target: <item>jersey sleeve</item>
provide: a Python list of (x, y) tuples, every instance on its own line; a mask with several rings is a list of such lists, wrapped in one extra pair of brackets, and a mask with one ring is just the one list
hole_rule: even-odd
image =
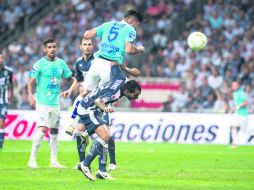
[(82, 82), (84, 79), (83, 75), (78, 66), (78, 62), (75, 63), (75, 68), (76, 72), (75, 77), (78, 82)]
[(40, 73), (40, 69), (39, 62), (36, 62), (33, 66), (29, 74), (30, 78), (33, 78), (38, 79), (39, 73)]
[(64, 78), (69, 78), (72, 74), (71, 70), (70, 70), (65, 62), (63, 62), (62, 67), (63, 67), (63, 71), (62, 76)]
[(134, 28), (133, 27), (129, 27), (127, 31), (126, 37), (125, 38), (125, 42), (135, 43), (136, 39), (136, 32)]
[(96, 32), (96, 37), (102, 37), (104, 28), (107, 23), (103, 23), (103, 24), (95, 28)]

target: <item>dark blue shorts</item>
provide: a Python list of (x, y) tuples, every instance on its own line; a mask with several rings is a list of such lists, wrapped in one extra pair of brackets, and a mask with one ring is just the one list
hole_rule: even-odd
[(94, 134), (96, 129), (100, 126), (105, 124), (105, 123), (102, 118), (101, 112), (95, 111), (90, 111), (89, 114), (83, 115), (79, 115), (79, 118), (78, 123), (84, 124), (89, 135), (90, 135)]
[(6, 118), (7, 113), (8, 109), (8, 105), (6, 104), (0, 104), (0, 118), (5, 120)]

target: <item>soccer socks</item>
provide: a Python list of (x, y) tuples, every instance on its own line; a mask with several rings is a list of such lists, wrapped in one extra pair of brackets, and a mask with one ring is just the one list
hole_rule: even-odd
[(237, 143), (238, 140), (237, 138), (238, 136), (238, 132), (237, 127), (232, 127), (231, 130), (232, 134), (231, 132), (232, 136), (232, 145), (237, 145), (238, 141)]
[(98, 149), (99, 154), (98, 152), (99, 167), (99, 170), (103, 172), (106, 172), (107, 157), (108, 151), (108, 144), (107, 144), (100, 138), (97, 139), (97, 140), (100, 144), (100, 149)]
[(100, 143), (95, 140), (91, 146), (89, 152), (86, 156), (83, 162), (84, 165), (90, 168), (90, 166), (91, 164), (94, 159), (98, 154), (97, 146), (100, 146)]
[(4, 129), (0, 129), (0, 148), (4, 147), (3, 146), (4, 140)]
[(50, 163), (53, 164), (59, 162), (57, 161), (58, 145), (58, 141), (57, 134), (49, 134), (49, 138), (50, 154)]
[(115, 164), (116, 166), (115, 153), (115, 145), (114, 138), (111, 136), (109, 140), (108, 146), (108, 150), (110, 159), (110, 164)]
[(34, 136), (31, 150), (30, 159), (30, 160), (34, 160), (35, 162), (36, 158), (36, 155), (38, 151), (42, 141), (45, 133), (41, 130), (37, 129), (37, 130)]
[(108, 146), (105, 142), (100, 139), (96, 140), (95, 140), (91, 147), (89, 152), (85, 158), (85, 159), (83, 163), (85, 166), (90, 167), (91, 162), (92, 162), (97, 155), (98, 155), (99, 161), (99, 170), (103, 172), (106, 172), (107, 155), (108, 151)]
[(85, 154), (86, 146), (82, 145), (81, 141), (81, 137), (80, 136), (76, 136), (77, 148), (78, 153), (80, 162), (84, 160), (85, 158)]

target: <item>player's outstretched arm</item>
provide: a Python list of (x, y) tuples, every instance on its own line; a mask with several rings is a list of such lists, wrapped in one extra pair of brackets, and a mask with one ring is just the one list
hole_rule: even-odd
[(71, 93), (76, 89), (77, 89), (79, 85), (77, 80), (76, 79), (72, 77), (73, 82), (72, 83), (72, 84), (69, 89), (61, 93), (60, 92), (60, 96), (64, 96), (62, 97), (66, 98), (70, 97)]
[(140, 74), (141, 73), (139, 69), (135, 68), (131, 68), (127, 67), (124, 65), (120, 65), (121, 69), (122, 70), (135, 77), (138, 77)]
[(133, 55), (139, 53), (145, 52), (145, 47), (143, 46), (138, 46), (138, 47), (133, 44), (129, 42), (127, 42), (125, 46), (125, 49), (126, 53)]
[(91, 39), (96, 37), (96, 29), (92, 28), (94, 29), (89, 30), (84, 33), (84, 38), (87, 39)]

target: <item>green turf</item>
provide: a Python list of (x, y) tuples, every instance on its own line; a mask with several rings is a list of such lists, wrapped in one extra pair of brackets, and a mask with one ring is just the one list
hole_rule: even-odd
[[(77, 156), (75, 146), (75, 142), (60, 142), (59, 153), (59, 159), (61, 163), (69, 167), (69, 169), (49, 169), (49, 151), (48, 144), (44, 142), (38, 155), (38, 163), (41, 169), (31, 169), (27, 168), (27, 164), (31, 142), (29, 141), (6, 141), (4, 149), (0, 153), (0, 190), (54, 190), (128, 190), (155, 190), (163, 189), (167, 190), (172, 189), (231, 189), (254, 189), (254, 147), (250, 146), (245, 146), (235, 149), (231, 149), (227, 146), (211, 145), (194, 145), (172, 144), (163, 143), (161, 144), (140, 143), (142, 144), (128, 143), (116, 143), (117, 151), (118, 170), (111, 173), (118, 180), (112, 181), (108, 181), (98, 180), (94, 182), (89, 181), (78, 171), (71, 168), (77, 163)], [(92, 166), (94, 174), (97, 169), (97, 159)]]

